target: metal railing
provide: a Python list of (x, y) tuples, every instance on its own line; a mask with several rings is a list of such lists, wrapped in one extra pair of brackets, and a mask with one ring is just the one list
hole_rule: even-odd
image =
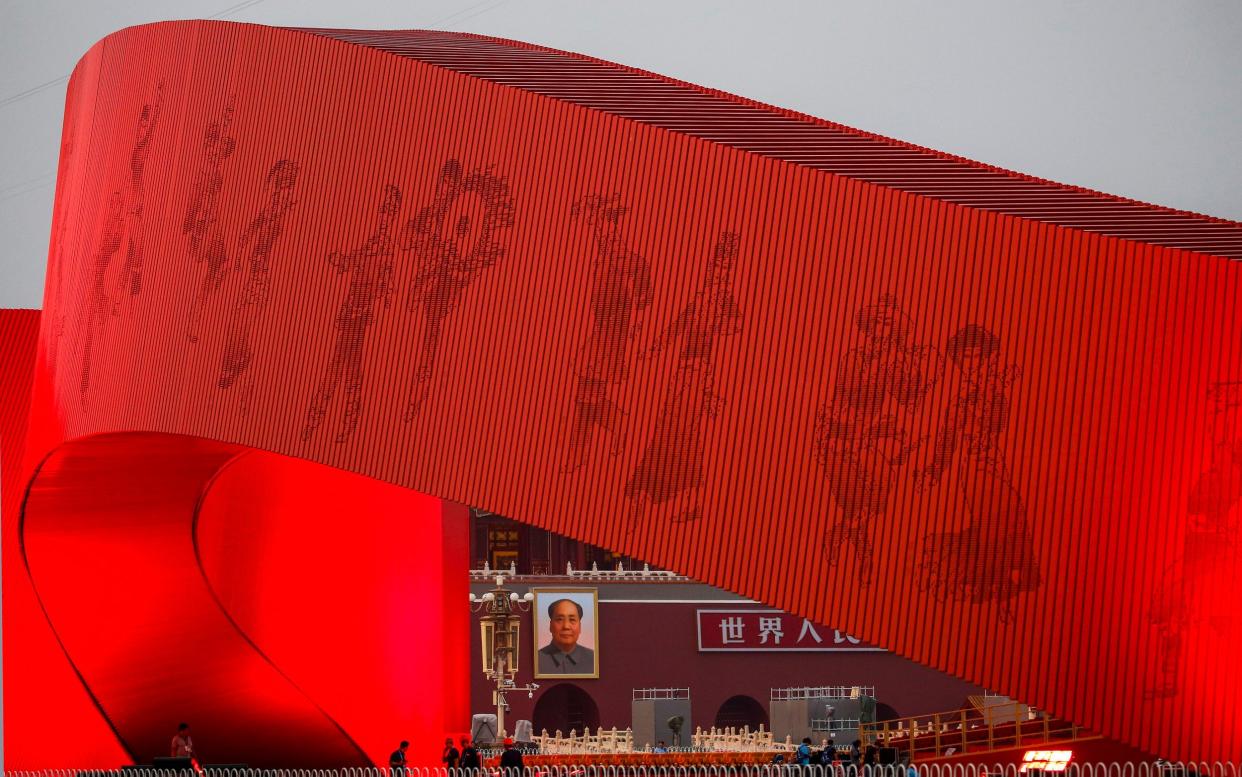
[(863, 696), (875, 697), (875, 686), (821, 686), (812, 687), (773, 688), (770, 692), (771, 701), (786, 700), (796, 700), (816, 698), (859, 698)]
[(1043, 715), (1038, 717), (1028, 706), (1018, 703), (987, 706), (982, 709), (969, 709), (863, 724), (859, 730), (859, 737), (865, 744), (880, 743), (908, 754), (916, 761), (932, 758), (1061, 743), (1095, 735), (1070, 722)]
[(690, 700), (690, 695), (689, 688), (642, 688), (644, 689), (633, 689), (633, 700)]
[[(207, 769), (202, 772), (134, 767), (107, 770), (73, 769), (14, 770), (1, 773), (4, 777), (182, 777), (1029, 777), (1018, 764), (976, 764), (940, 763), (856, 768), (848, 764), (801, 766), (786, 764), (735, 764), (685, 765), (676, 763), (677, 755), (644, 754), (644, 763), (637, 765), (562, 764), (529, 766), (522, 769), (472, 769), (414, 768), (394, 770), (374, 768), (304, 769)], [(1064, 777), (1239, 777), (1242, 770), (1237, 763), (1220, 761), (1177, 763), (1143, 762), (1069, 763)]]
[(847, 718), (843, 719), (831, 718), (812, 718), (810, 731), (815, 732), (827, 732), (850, 731), (858, 730), (861, 724), (860, 720), (856, 718)]
[(518, 574), (515, 564), (506, 569), (491, 569), (486, 563), (483, 568), (470, 570), (469, 575), (472, 582), (488, 582), (498, 575), (503, 575), (508, 579), (519, 582), (526, 580), (569, 582), (596, 581), (652, 583), (669, 582), (683, 583), (694, 582), (691, 578), (668, 571), (651, 569), (646, 563), (642, 569), (625, 569), (621, 563), (614, 569), (600, 569), (594, 563), (590, 569), (576, 571), (571, 564), (567, 564), (565, 573)]

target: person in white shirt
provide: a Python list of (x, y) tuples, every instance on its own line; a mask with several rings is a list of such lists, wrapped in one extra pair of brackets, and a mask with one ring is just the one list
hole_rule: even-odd
[(189, 724), (182, 722), (178, 727), (176, 735), (172, 738), (170, 756), (176, 758), (194, 758), (194, 753)]

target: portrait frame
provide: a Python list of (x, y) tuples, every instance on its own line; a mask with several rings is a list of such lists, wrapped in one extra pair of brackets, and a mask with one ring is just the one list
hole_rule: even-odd
[[(534, 679), (599, 679), (600, 653), (598, 606), (598, 589), (590, 587), (556, 587), (552, 588), (530, 588), (534, 598), (532, 602), (532, 628), (534, 648), (532, 652), (532, 671)], [(540, 652), (552, 644), (548, 606), (560, 599), (570, 599), (582, 607), (580, 644), (591, 649), (595, 655), (591, 673), (540, 672)]]

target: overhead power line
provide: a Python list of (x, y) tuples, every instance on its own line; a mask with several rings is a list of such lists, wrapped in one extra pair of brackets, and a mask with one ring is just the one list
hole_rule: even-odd
[[(29, 88), (0, 99), (0, 108), (10, 105), (38, 94), (46, 90), (67, 82), (70, 75), (66, 75)], [(245, 0), (207, 17), (213, 19), (219, 19), (254, 7), (266, 1), (264, 0)]]

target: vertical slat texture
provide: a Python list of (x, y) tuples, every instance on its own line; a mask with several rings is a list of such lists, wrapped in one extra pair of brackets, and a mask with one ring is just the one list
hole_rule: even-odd
[[(56, 195), (68, 248), (42, 326), (61, 345), (37, 378), (30, 456), (95, 431), (144, 430), (201, 436), (302, 457), (492, 511), (653, 562), (849, 632), (1167, 757), (1242, 757), (1236, 630), (1237, 515), (1239, 342), (1240, 226), (1032, 180), (634, 71), (509, 43), (425, 33), (308, 33), (202, 21), (125, 29), (97, 45), (74, 74), (67, 113), (77, 118), (74, 158)], [(117, 307), (109, 294), (126, 254), (109, 244), (109, 196), (131, 203), (135, 126), (160, 81), (166, 98), (144, 165), (144, 289)], [(586, 195), (617, 193), (627, 210), (614, 219), (619, 243), (650, 264), (651, 300), (628, 329), (603, 326), (628, 309), (609, 254), (571, 206)], [(227, 259), (217, 284), (186, 220), (202, 175), (218, 183), (203, 236), (219, 233)], [(619, 408), (614, 425), (591, 424), (581, 466), (570, 466), (574, 420), (608, 402)], [(212, 171), (205, 134), (232, 99), (234, 151)], [(293, 199), (259, 253), (241, 237), (285, 197)], [(492, 263), (472, 260), (486, 222), (503, 251)], [(482, 193), (504, 181), (513, 202), (509, 224)], [(207, 287), (198, 342), (185, 335), (195, 298)], [(390, 183), (403, 197), (387, 227), (378, 208)], [(601, 352), (625, 367), (585, 382)], [(239, 310), (247, 317), (248, 349), (235, 349)], [(296, 181), (280, 178), (280, 159), (297, 164)]]

